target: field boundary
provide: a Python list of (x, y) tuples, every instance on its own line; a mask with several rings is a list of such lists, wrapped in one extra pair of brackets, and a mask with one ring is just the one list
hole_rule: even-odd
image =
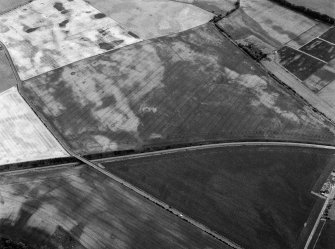
[[(300, 49), (290, 48), (296, 51), (300, 52), (304, 54), (317, 60), (326, 64), (327, 64), (329, 63), (325, 61), (310, 54), (304, 51), (303, 51)], [(319, 38), (316, 38), (311, 41), (313, 41)]]
[(320, 37), (315, 38), (314, 40), (318, 39), (327, 43), (332, 44), (330, 45), (335, 45), (335, 43), (333, 43), (324, 39), (319, 36)]
[(335, 150), (335, 146), (316, 144), (300, 143), (288, 142), (260, 141), (256, 141), (252, 142), (245, 141), (247, 142), (228, 142), (216, 143), (200, 145), (187, 146), (178, 148), (155, 151), (149, 152), (139, 153), (128, 155), (118, 156), (114, 156), (98, 159), (93, 159), (90, 161), (99, 163), (104, 162), (113, 162), (120, 161), (129, 160), (148, 157), (154, 156), (158, 156), (172, 154), (183, 152), (199, 150), (205, 150), (218, 148), (233, 147), (239, 147), (260, 146), (258, 147), (264, 146), (287, 147), (312, 148), (316, 149), (320, 149)]

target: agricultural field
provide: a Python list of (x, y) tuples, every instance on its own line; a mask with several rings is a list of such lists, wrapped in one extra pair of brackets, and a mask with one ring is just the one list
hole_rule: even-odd
[[(306, 52), (312, 55), (322, 59), (328, 62), (325, 66), (309, 77), (304, 83), (311, 89), (316, 88), (316, 92), (319, 97), (326, 102), (335, 110), (335, 100), (334, 96), (335, 78), (335, 29), (331, 27), (328, 31), (321, 35), (319, 39), (315, 43), (312, 42), (301, 48), (301, 50), (305, 49)], [(314, 87), (316, 86), (323, 86), (321, 87)], [(322, 40), (322, 43), (318, 42)], [(304, 48), (307, 47), (307, 49)]]
[(86, 166), (80, 166), (24, 173), (14, 173), (2, 176), (0, 180), (1, 197), (0, 208), (0, 232), (2, 236), (6, 236), (14, 241), (21, 241), (35, 248), (62, 248), (66, 249), (75, 248), (107, 248), (111, 249), (130, 248), (160, 248), (164, 249), (179, 248), (201, 249), (205, 248), (218, 249), (229, 249), (229, 247), (187, 222), (183, 220), (100, 173)]
[(302, 81), (306, 80), (308, 78), (314, 73), (323, 67), (326, 63), (316, 58), (312, 57), (307, 54), (301, 52), (301, 51), (290, 48), (291, 47), (284, 46), (284, 47), (277, 51), (279, 58), (279, 63), (298, 78)]
[(297, 6), (303, 6), (307, 8), (318, 12), (322, 14), (325, 14), (331, 17), (335, 18), (335, 2), (332, 0), (316, 0), (318, 1), (312, 0), (285, 0)]
[[(334, 51), (333, 34), (334, 28), (327, 24), (318, 21), (278, 4), (274, 1), (262, 0), (249, 1), (245, 0), (241, 0), (241, 7), (226, 18), (224, 18), (218, 22), (218, 26), (237, 43), (257, 60), (261, 62), (268, 72), (277, 77), (282, 83), (287, 85), (311, 104), (319, 111), (327, 115), (330, 119), (335, 120), (335, 97), (334, 99), (335, 69)], [(284, 69), (278, 68), (280, 64)], [(263, 60), (264, 55), (268, 56)], [(292, 78), (293, 75), (297, 79)]]
[(257, 139), (322, 143), (334, 143), (334, 128), (325, 120), (298, 98), (290, 94), (258, 67), (256, 63), (221, 34), (211, 23), (197, 28), (171, 36), (143, 42), (95, 57), (83, 60), (23, 82), (20, 86), (21, 93), (28, 99), (32, 107), (40, 116), (45, 118), (57, 133), (57, 137), (67, 143), (75, 152), (83, 155), (123, 150), (139, 150), (160, 146), (221, 141), (246, 140), (253, 140)]
[(82, 0), (75, 0), (71, 1), (63, 0), (36, 0), (30, 3), (5, 14), (0, 16), (0, 41), (5, 44), (14, 62), (21, 80), (27, 79), (65, 65), (85, 58), (140, 41), (139, 39), (124, 29), (114, 20), (108, 17)]
[(0, 14), (1, 14), (14, 9), (22, 5), (29, 3), (32, 0), (14, 0), (16, 1), (10, 0), (1, 0), (0, 3)]
[(68, 153), (64, 150), (58, 142), (39, 119), (36, 115), (22, 98), (15, 87), (14, 87), (0, 93), (0, 165), (9, 164), (39, 160), (48, 159), (67, 157)]
[(326, 31), (329, 27), (328, 25), (318, 22), (303, 15), (290, 10), (271, 1), (265, 0), (255, 0), (251, 1), (247, 0), (241, 0), (239, 10), (232, 13), (228, 18), (224, 18), (218, 22), (219, 26), (238, 43), (247, 42), (261, 50), (267, 54), (282, 47), (284, 44), (289, 43), (294, 46), (298, 46), (298, 44), (305, 44), (314, 38)]
[[(330, 28), (318, 37), (310, 41), (304, 45), (297, 48), (288, 44), (290, 46), (285, 46), (278, 50), (273, 58), (269, 57), (273, 62), (281, 65), (288, 71), (301, 80), (302, 84), (307, 87), (322, 101), (328, 105), (334, 112), (335, 110), (334, 85), (335, 87), (335, 43), (332, 41), (334, 28)], [(262, 62), (265, 66), (266, 63)]]
[[(213, 14), (195, 6), (185, 1), (155, 0), (114, 0), (110, 1), (102, 0), (88, 0), (89, 3), (101, 11), (115, 20), (125, 28), (143, 39), (149, 39), (176, 33), (201, 25), (206, 23), (214, 17)], [(221, 0), (223, 5), (231, 0)], [(194, 1), (197, 2), (210, 2), (208, 1)], [(229, 8), (230, 5), (226, 7)]]
[(314, 248), (308, 248), (311, 249), (330, 249), (334, 248), (335, 240), (335, 221), (333, 220), (327, 220), (324, 225), (321, 232), (320, 236), (317, 241)]
[(237, 4), (239, 0), (190, 0), (189, 2), (198, 7), (213, 13), (217, 15), (225, 15), (235, 9)]
[(309, 43), (300, 48), (300, 51), (302, 51), (319, 59), (324, 61), (328, 63), (329, 62), (334, 59), (335, 59), (335, 44), (333, 44), (323, 40), (316, 38), (318, 39), (315, 39)]
[[(302, 83), (305, 85), (311, 90), (323, 99), (328, 103), (334, 106), (334, 100), (332, 100), (333, 91), (330, 89), (334, 88), (332, 87), (332, 83), (335, 83), (335, 67), (330, 64), (326, 64), (311, 75)], [(325, 96), (328, 95), (328, 97)]]
[(1, 46), (1, 43), (0, 46), (0, 77), (1, 75), (0, 84), (0, 93), (12, 87), (17, 85), (17, 83), (13, 70), (7, 57), (5, 51)]
[(238, 244), (244, 248), (265, 249), (282, 249), (298, 248), (305, 243), (310, 232), (320, 212), (324, 200), (311, 194), (318, 179), (325, 171), (331, 171), (335, 160), (332, 151), (306, 148), (288, 147), (250, 146), (248, 147), (236, 147), (209, 149), (175, 153), (166, 155), (154, 156), (118, 162), (102, 163), (106, 169), (163, 201)]
[(320, 38), (321, 38), (330, 42), (334, 44), (335, 44), (335, 27), (333, 27), (331, 28), (321, 35)]

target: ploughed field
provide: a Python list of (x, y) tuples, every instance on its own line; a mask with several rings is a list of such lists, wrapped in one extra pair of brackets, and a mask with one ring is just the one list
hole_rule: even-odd
[(326, 32), (320, 36), (323, 39), (328, 41), (332, 43), (335, 43), (335, 27), (333, 27)]
[[(304, 243), (321, 209), (323, 201), (311, 194), (312, 188), (323, 171), (330, 164), (333, 157), (331, 152), (314, 149), (304, 149), (293, 147), (265, 147), (237, 147), (210, 149), (187, 152), (175, 153), (168, 155), (137, 159), (123, 162), (117, 162), (103, 163), (107, 170), (117, 175), (202, 223), (245, 248), (263, 248), (282, 249), (295, 248), (300, 243)], [(308, 231), (302, 231), (305, 225)]]
[[(279, 58), (279, 63), (302, 81), (305, 81), (305, 83), (312, 91), (317, 92), (330, 83), (334, 80), (335, 68), (334, 61), (335, 63), (335, 44), (323, 39), (316, 38), (305, 45), (299, 48), (299, 50), (286, 46), (277, 51)], [(320, 76), (322, 80), (323, 85), (320, 82), (313, 84), (310, 83), (310, 78), (314, 77)], [(327, 81), (327, 78), (330, 78), (330, 81)], [(327, 76), (331, 73), (331, 77)]]
[(335, 58), (335, 44), (319, 39), (314, 39), (314, 40), (304, 46), (300, 48), (300, 50), (306, 53), (326, 62), (329, 62)]
[(86, 155), (127, 149), (140, 150), (148, 147), (207, 142), (257, 139), (325, 143), (332, 143), (334, 139), (334, 130), (331, 125), (296, 96), (292, 95), (269, 77), (254, 61), (220, 33), (211, 22), (205, 25), (178, 34), (142, 42), (71, 64), (25, 81), (20, 87), (22, 94), (36, 112), (49, 123), (59, 138), (66, 142), (75, 152)]
[(20, 241), (35, 249), (72, 248), (113, 248), (117, 249), (124, 248), (188, 248), (201, 249), (205, 248), (220, 249), (228, 249), (229, 247), (199, 229), (137, 194), (98, 172), (93, 170), (87, 166), (80, 166), (71, 168), (61, 168), (36, 172), (10, 174), (0, 178), (1, 199), (0, 212), (0, 235), (15, 241)]
[(323, 199), (312, 196), (311, 191), (323, 171), (329, 171), (334, 161), (332, 152), (323, 150), (292, 147), (276, 147), (254, 146), (252, 147), (235, 147), (210, 149), (176, 153), (165, 155), (136, 159), (120, 162), (103, 163), (106, 169), (156, 197), (245, 248), (266, 249), (283, 249), (296, 248), (304, 245), (320, 211), (323, 204)]

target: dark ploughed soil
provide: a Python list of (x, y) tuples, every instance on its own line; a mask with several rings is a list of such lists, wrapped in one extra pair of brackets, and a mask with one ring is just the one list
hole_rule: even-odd
[[(180, 153), (121, 162), (103, 163), (108, 170), (139, 187), (223, 235), (245, 248), (262, 249), (283, 249), (296, 248), (300, 235), (304, 228), (311, 229), (322, 206), (322, 198), (316, 198), (310, 193), (321, 173), (330, 163), (332, 156), (330, 152), (312, 149), (302, 149), (290, 147), (233, 147)], [(309, 235), (307, 230), (301, 236)]]

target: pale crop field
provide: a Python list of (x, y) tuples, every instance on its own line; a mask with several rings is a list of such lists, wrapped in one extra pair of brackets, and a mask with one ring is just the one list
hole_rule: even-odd
[(125, 30), (115, 21), (82, 0), (75, 0), (71, 1), (63, 0), (36, 0), (15, 10), (0, 16), (0, 39), (6, 46), (17, 68), (20, 78), (24, 80), (73, 62), (133, 43), (137, 42), (141, 40), (131, 35)]
[(0, 94), (0, 165), (21, 162), (48, 159), (65, 157), (69, 156), (65, 150), (60, 145), (19, 94), (16, 88), (14, 86)]
[(213, 18), (213, 14), (191, 4), (193, 1), (189, 3), (178, 1), (156, 0), (113, 0), (109, 1), (103, 0), (88, 0), (89, 3), (115, 20), (127, 29), (135, 33), (143, 39), (149, 39), (154, 37), (158, 37), (183, 31), (200, 25), (206, 23)]

